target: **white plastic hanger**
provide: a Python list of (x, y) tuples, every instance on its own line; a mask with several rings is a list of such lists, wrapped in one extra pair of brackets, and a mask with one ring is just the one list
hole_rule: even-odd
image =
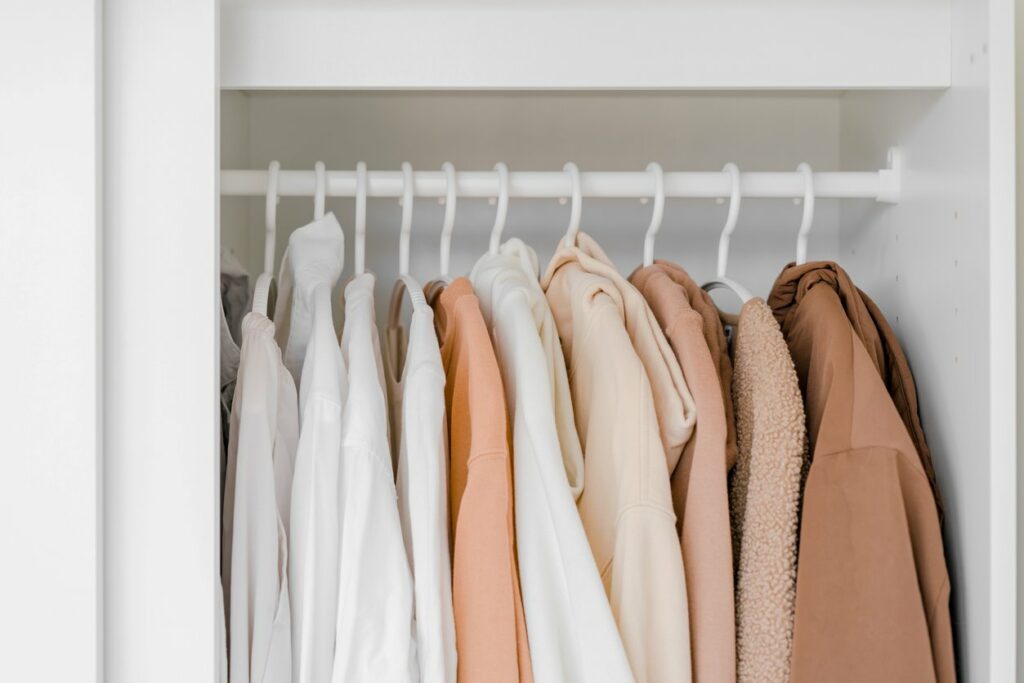
[(276, 244), (276, 211), (278, 200), (278, 182), (280, 167), (280, 163), (275, 160), (269, 164), (267, 189), (265, 209), (265, 242), (263, 270), (256, 280), (253, 296), (253, 311), (267, 317), (276, 286), (272, 272), (274, 267)]
[(498, 190), (497, 207), (495, 221), (490, 237), (489, 252), (493, 255), (497, 255), (500, 247), (502, 234), (506, 221), (509, 197), (508, 184), (508, 168), (503, 162), (499, 162), (494, 168), (498, 176)]
[(564, 246), (569, 247), (575, 246), (576, 240), (576, 236), (580, 228), (582, 201), (582, 197), (580, 175), (578, 168), (573, 162), (567, 162), (563, 169), (569, 176), (571, 184), (571, 209), (569, 226), (564, 241)]
[(752, 298), (749, 291), (737, 282), (726, 275), (727, 263), (731, 236), (735, 229), (737, 223), (741, 199), (740, 184), (740, 174), (736, 164), (729, 162), (722, 170), (730, 174), (732, 182), (732, 186), (726, 224), (720, 236), (716, 277), (704, 285), (703, 289), (707, 291), (722, 288), (732, 290), (744, 304)]
[(797, 170), (803, 173), (804, 179), (803, 213), (797, 241), (797, 248), (796, 265), (801, 265), (807, 262), (807, 248), (808, 236), (812, 225), (815, 199), (812, 168), (806, 163), (801, 163)]
[(326, 173), (323, 161), (317, 161), (315, 165), (316, 182), (315, 186), (314, 203), (314, 219), (317, 220), (323, 218), (325, 211), (326, 185)]
[(663, 217), (665, 199), (664, 178), (662, 167), (656, 161), (647, 165), (646, 171), (653, 174), (655, 184), (654, 203), (650, 225), (645, 236), (643, 256), (643, 263), (645, 267), (653, 264), (654, 241), (661, 225)]
[(446, 187), (445, 210), (441, 234), (440, 249), (440, 280), (450, 284), (452, 279), (449, 273), (451, 241), (454, 225), (456, 206), (456, 178), (454, 166), (449, 162), (445, 162), (442, 167), (446, 175), (447, 183)]
[(399, 251), (399, 278), (410, 292), (422, 292), (422, 288), (409, 274), (409, 255), (414, 197), (414, 174), (410, 162), (402, 162), (403, 184), (402, 212)]
[(365, 272), (365, 242), (366, 220), (367, 186), (367, 173), (366, 164), (361, 161), (357, 163), (356, 174), (355, 219), (355, 274), (359, 275)]

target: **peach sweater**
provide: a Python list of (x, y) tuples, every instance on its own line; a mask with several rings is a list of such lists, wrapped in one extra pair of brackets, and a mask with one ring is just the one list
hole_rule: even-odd
[(734, 608), (733, 564), (727, 475), (735, 460), (735, 437), (727, 421), (719, 363), (729, 364), (722, 353), (725, 347), (725, 337), (717, 310), (709, 296), (677, 265), (662, 260), (633, 272), (629, 279), (645, 297), (674, 351), (696, 403), (697, 417), (694, 437), (687, 442), (680, 461), (671, 475), (674, 508), (680, 524), (682, 551), (685, 565), (690, 615), (690, 632), (695, 683), (733, 683), (736, 679), (736, 634)]
[(453, 544), (453, 593), (457, 656), (457, 674), (459, 682), (514, 683), (533, 681), (516, 561), (513, 510), (513, 491), (505, 400), (500, 372), (478, 301), (467, 278), (457, 278), (438, 294), (436, 285), (426, 287), (434, 309), (446, 380), (445, 390), (450, 442), (450, 519)]

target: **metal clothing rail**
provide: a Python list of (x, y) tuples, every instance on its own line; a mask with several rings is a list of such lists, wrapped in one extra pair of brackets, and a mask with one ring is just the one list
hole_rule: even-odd
[[(890, 153), (890, 168), (866, 172), (813, 172), (813, 193), (816, 198), (865, 198), (888, 203), (898, 203), (900, 195), (900, 175), (895, 153)], [(654, 196), (656, 188), (655, 176), (648, 171), (627, 172), (580, 172), (579, 189), (584, 198), (645, 198)], [(665, 198), (710, 198), (729, 197), (732, 191), (732, 177), (727, 171), (715, 172), (665, 172), (663, 177)], [(740, 196), (756, 198), (800, 198), (805, 196), (805, 177), (800, 171), (786, 172), (741, 172), (739, 178)], [(514, 198), (568, 198), (572, 192), (572, 180), (565, 171), (516, 171), (508, 173), (508, 196)], [(220, 176), (221, 194), (225, 196), (266, 196), (268, 184), (268, 170), (222, 170)], [(497, 171), (461, 171), (455, 173), (457, 197), (495, 198), (499, 192), (499, 175)], [(315, 196), (316, 177), (314, 170), (280, 170), (278, 179), (277, 196)], [(404, 188), (403, 172), (399, 171), (371, 171), (367, 173), (366, 192), (368, 197), (402, 197)], [(439, 198), (447, 195), (447, 178), (443, 170), (414, 171), (413, 196)], [(326, 197), (355, 197), (357, 173), (351, 169), (326, 172)]]

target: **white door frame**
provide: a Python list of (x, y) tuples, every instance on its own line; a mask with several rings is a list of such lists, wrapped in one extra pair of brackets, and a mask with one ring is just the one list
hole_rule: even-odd
[(215, 680), (215, 586), (218, 575), (219, 425), (217, 367), (218, 217), (218, 3), (214, 0), (106, 0), (104, 4), (104, 147), (105, 205), (104, 294), (105, 404), (105, 679), (112, 682), (202, 682)]

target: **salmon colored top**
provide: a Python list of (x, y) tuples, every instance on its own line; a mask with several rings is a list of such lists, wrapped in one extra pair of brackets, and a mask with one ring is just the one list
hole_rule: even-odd
[(450, 444), (450, 520), (453, 543), (453, 595), (459, 682), (515, 683), (533, 680), (515, 553), (512, 474), (505, 401), (501, 375), (477, 298), (467, 278), (458, 278), (439, 293), (429, 285), (446, 377), (445, 392)]
[(691, 648), (695, 683), (726, 683), (736, 681), (736, 634), (734, 608), (733, 564), (727, 475), (735, 459), (734, 435), (727, 422), (722, 384), (711, 345), (717, 350), (725, 348), (724, 332), (716, 309), (709, 296), (677, 265), (662, 260), (633, 272), (629, 279), (643, 294), (679, 361), (685, 381), (694, 398), (697, 414), (694, 436), (685, 445), (680, 461), (671, 474), (673, 502), (679, 525), (689, 601)]

